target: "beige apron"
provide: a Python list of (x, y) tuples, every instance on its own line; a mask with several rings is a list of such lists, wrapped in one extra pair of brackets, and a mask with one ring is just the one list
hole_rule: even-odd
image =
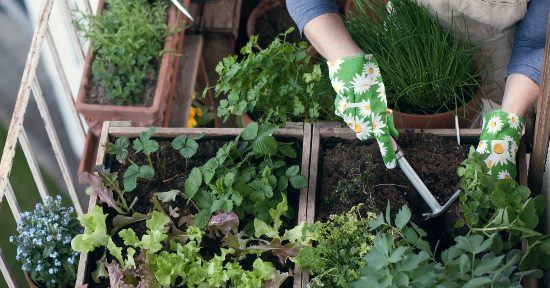
[(489, 73), (482, 77), (482, 87), (491, 101), (501, 104), (505, 85), (504, 79), (510, 58), (513, 39), (517, 22), (525, 17), (529, 0), (497, 0), (493, 1), (473, 0), (419, 0), (423, 5), (427, 6), (432, 17), (437, 13), (442, 28), (449, 29), (451, 22), (451, 17), (458, 27), (464, 33), (464, 23), (468, 29), (471, 41), (478, 44), (483, 38), (481, 52), (476, 59), (478, 62), (488, 61), (481, 69), (488, 69)]

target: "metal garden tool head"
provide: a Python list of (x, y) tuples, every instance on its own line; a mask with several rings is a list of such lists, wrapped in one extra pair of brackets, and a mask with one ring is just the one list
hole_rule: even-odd
[(392, 144), (394, 144), (394, 148), (396, 155), (398, 164), (401, 169), (414, 186), (425, 201), (432, 210), (432, 213), (423, 213), (422, 215), (425, 217), (431, 218), (439, 216), (443, 212), (449, 208), (450, 206), (460, 195), (461, 189), (457, 190), (451, 198), (442, 206), (440, 205), (410, 165), (405, 158), (402, 150), (392, 138)]

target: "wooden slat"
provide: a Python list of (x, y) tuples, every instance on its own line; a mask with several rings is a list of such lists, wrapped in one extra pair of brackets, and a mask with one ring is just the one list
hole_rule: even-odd
[[(345, 139), (353, 140), (357, 139), (354, 131), (348, 128), (328, 128), (320, 126), (320, 131), (321, 137), (337, 137)], [(411, 131), (418, 133), (425, 133), (434, 134), (440, 136), (452, 136), (456, 137), (456, 129), (411, 129)], [(460, 136), (479, 136), (481, 132), (481, 129), (460, 129)]]
[[(529, 170), (529, 186), (533, 197), (539, 195), (541, 192), (543, 177), (547, 156), (550, 132), (550, 17), (547, 24), (546, 39), (542, 67), (539, 92), (536, 113), (537, 111), (534, 137)], [(549, 197), (550, 195), (546, 195), (544, 196)]]
[[(309, 176), (308, 195), (307, 221), (310, 226), (314, 224), (316, 204), (316, 192), (318, 173), (320, 144), (321, 138), (321, 128), (318, 123), (314, 123), (313, 128), (313, 132), (311, 146), (311, 155)], [(352, 135), (356, 137), (355, 133)], [(345, 128), (348, 130), (352, 130)]]
[(86, 141), (86, 134), (83, 127), (80, 117), (76, 110), (75, 105), (74, 98), (70, 88), (69, 83), (62, 65), (62, 63), (57, 49), (51, 31), (48, 26), (45, 36), (49, 48), (57, 70), (59, 78), (62, 84), (64, 91), (65, 98), (68, 104), (71, 114), (76, 125), (78, 135), (83, 143)]
[(60, 0), (61, 7), (66, 20), (69, 25), (69, 30), (72, 42), (78, 59), (81, 66), (84, 67), (85, 61), (85, 54), (75, 25), (73, 25), (73, 19), (71, 11), (68, 0)]
[(40, 195), (43, 201), (49, 196), (49, 194), (41, 173), (39, 166), (23, 126), (21, 132), (19, 136), (19, 143), (20, 143), (26, 159), (38, 189)]
[(7, 187), (17, 145), (17, 140), (21, 131), (26, 110), (30, 94), (32, 84), (36, 76), (36, 68), (38, 63), (45, 34), (48, 26), (47, 22), (49, 18), (54, 0), (43, 0), (40, 12), (27, 59), (14, 110), (8, 131), (7, 138), (2, 155), (2, 159), (0, 163), (0, 209), (4, 193)]
[[(172, 137), (177, 134), (181, 135), (188, 134), (195, 134), (202, 132), (206, 132), (205, 137), (233, 135), (237, 135), (244, 130), (241, 128), (200, 128), (200, 132), (198, 132), (197, 128), (165, 128), (159, 127), (153, 136), (158, 137)], [(109, 127), (109, 135), (116, 137), (139, 137), (140, 133), (149, 129), (146, 127), (131, 127), (127, 128), (115, 127)], [(303, 129), (280, 129), (274, 133), (274, 136), (283, 136), (294, 137), (300, 140), (304, 139)]]
[(6, 192), (6, 196), (8, 203), (13, 215), (17, 223), (21, 220), (20, 215), (21, 211), (20, 207), (16, 198), (12, 187), (10, 183), (8, 181), (8, 184)]
[[(170, 113), (168, 127), (187, 127), (189, 118), (193, 92), (195, 87), (201, 54), (203, 39), (201, 35), (186, 35), (185, 40), (183, 44), (182, 55), (179, 60), (180, 64), (178, 69), (176, 85), (173, 98), (172, 100), (171, 111), (166, 113)], [(201, 95), (203, 91), (197, 91), (197, 96)]]
[(82, 215), (83, 213), (82, 207), (75, 189), (72, 177), (66, 159), (51, 118), (40, 87), (37, 79), (35, 78), (32, 84), (33, 94), (42, 117), (44, 121), (47, 133), (51, 143), (62, 174), (66, 184), (77, 215)]
[(4, 253), (3, 253), (1, 247), (0, 250), (0, 269), (7, 283), (9, 288), (18, 288), (18, 285), (12, 272), (5, 257)]
[(209, 4), (205, 4), (200, 19), (200, 30), (226, 32), (232, 32), (236, 39), (238, 34), (238, 30), (240, 18), (240, 12), (242, 4), (242, 0), (225, 0), (217, 3)]

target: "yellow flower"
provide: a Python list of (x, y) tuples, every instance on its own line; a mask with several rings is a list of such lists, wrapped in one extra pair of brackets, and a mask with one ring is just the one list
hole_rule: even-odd
[(202, 111), (201, 109), (197, 107), (198, 108), (194, 108), (195, 110), (195, 112), (196, 116), (200, 116), (199, 117), (203, 115)]
[(192, 97), (193, 101), (196, 97), (196, 91), (193, 91)]
[(192, 106), (191, 108), (190, 111), (189, 120), (188, 118), (188, 123), (187, 127), (189, 128), (193, 128), (193, 127), (197, 126), (197, 123), (194, 117), (195, 117), (195, 108), (194, 110)]

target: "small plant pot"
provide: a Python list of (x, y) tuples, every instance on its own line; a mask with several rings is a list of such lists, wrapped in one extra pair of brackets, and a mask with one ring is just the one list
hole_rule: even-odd
[[(256, 34), (261, 33), (261, 31), (255, 31), (255, 27), (256, 21), (261, 15), (268, 12), (272, 8), (280, 5), (284, 5), (285, 1), (283, 0), (262, 0), (253, 10), (249, 16), (246, 27), (247, 31), (248, 38)], [(319, 54), (317, 50), (312, 46), (310, 46), (309, 53), (313, 56), (310, 63), (314, 63), (316, 58)], [(286, 31), (280, 31), (280, 33), (284, 33)], [(255, 50), (259, 50), (256, 47)], [(260, 48), (265, 48), (264, 46)]]
[[(176, 76), (177, 72), (174, 68), (177, 57), (165, 52), (160, 60), (159, 75), (152, 106), (148, 107), (138, 107), (109, 105), (87, 104), (86, 100), (91, 77), (91, 69), (95, 56), (92, 52), (93, 46), (91, 44), (85, 62), (84, 70), (78, 95), (75, 105), (77, 111), (84, 117), (90, 128), (90, 131), (99, 138), (103, 121), (127, 120), (139, 126), (162, 126), (165, 116), (168, 99), (173, 96), (174, 85), (171, 83), (176, 80)], [(168, 36), (163, 48), (165, 50), (175, 50), (177, 46), (184, 34), (184, 30)], [(185, 16), (181, 13), (176, 13), (176, 9), (172, 4), (168, 12), (169, 14), (168, 27), (173, 27), (177, 23), (181, 26)], [(102, 13), (106, 3), (101, 0), (98, 9), (98, 13)], [(184, 2), (184, 6), (189, 6), (189, 0)]]
[(42, 286), (37, 285), (30, 277), (26, 271), (23, 271), (26, 279), (28, 283), (31, 288), (42, 288)]
[(241, 117), (243, 127), (245, 127), (246, 128), (248, 124), (252, 123), (253, 121), (247, 113), (242, 113), (242, 119)]
[(394, 124), (397, 129), (451, 129), (455, 128), (455, 114), (459, 116), (459, 128), (470, 128), (481, 109), (481, 98), (483, 94), (482, 90), (478, 89), (474, 97), (466, 105), (452, 111), (430, 115), (418, 115), (399, 112), (394, 110)]

